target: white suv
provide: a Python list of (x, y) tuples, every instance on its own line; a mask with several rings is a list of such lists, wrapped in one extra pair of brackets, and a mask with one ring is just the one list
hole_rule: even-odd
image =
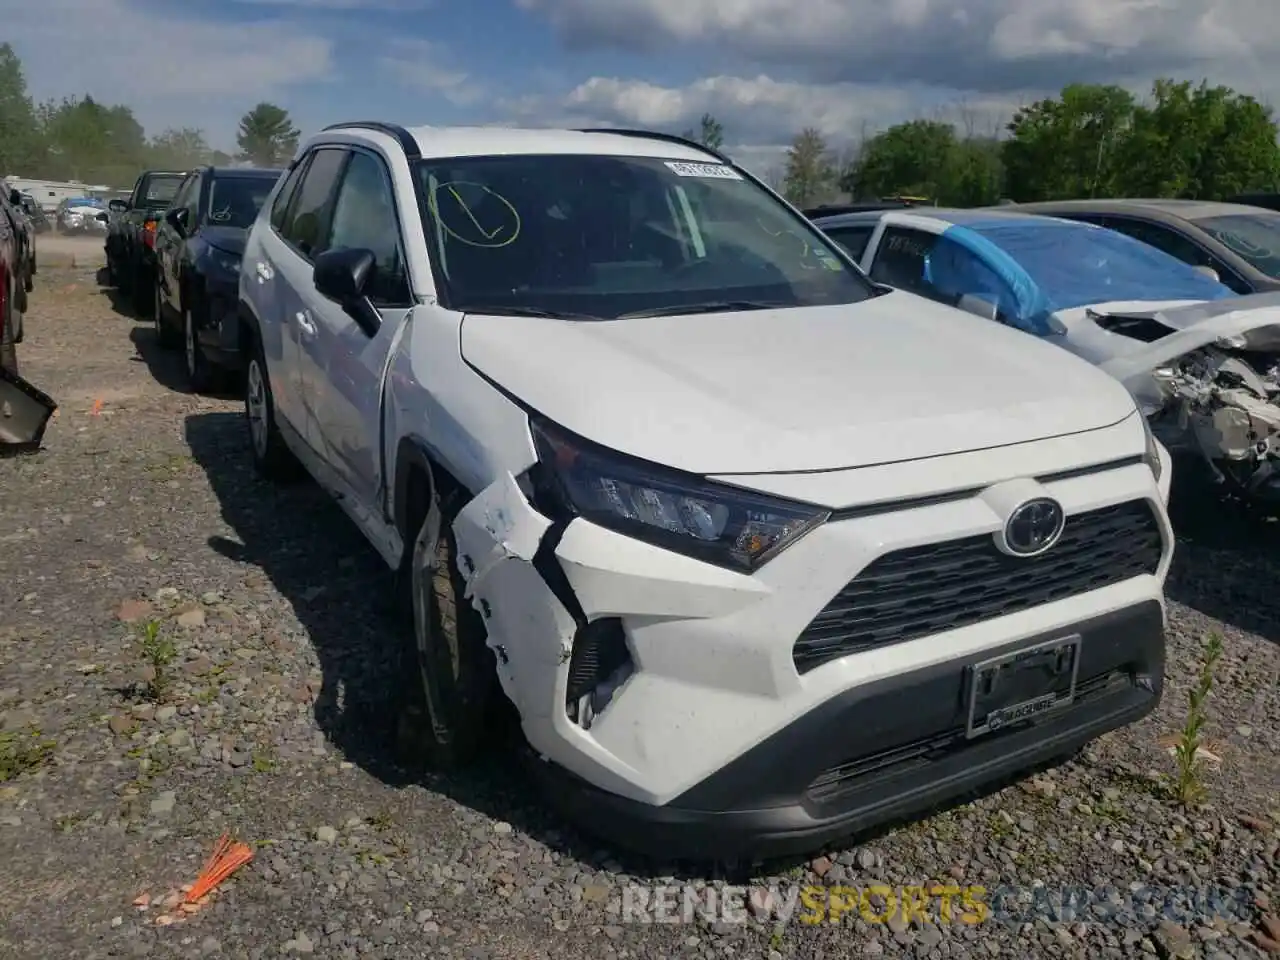
[(1055, 758), (1152, 710), (1162, 693), (1164, 646), (1163, 586), (1174, 543), (1165, 511), (1170, 467), (1124, 387), (1082, 359), (973, 315), (875, 285), (794, 209), (723, 155), (675, 137), (643, 132), (415, 128), (356, 122), (330, 127), (304, 144), (249, 235), (240, 286), (252, 457), (263, 474), (282, 478), (298, 462), (335, 497), (399, 576), (414, 629), (405, 629), (404, 731), (436, 765), (462, 763), (484, 747), (487, 716), (506, 694), (552, 798), (588, 829), (629, 847), (700, 859), (799, 853)]

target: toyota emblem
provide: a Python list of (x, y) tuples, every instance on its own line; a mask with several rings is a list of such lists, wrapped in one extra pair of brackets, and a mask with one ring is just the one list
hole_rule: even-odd
[(1061, 505), (1051, 498), (1038, 498), (1021, 503), (1010, 514), (1004, 528), (1003, 537), (1008, 553), (1022, 557), (1036, 556), (1048, 550), (1060, 539), (1065, 525), (1065, 514)]

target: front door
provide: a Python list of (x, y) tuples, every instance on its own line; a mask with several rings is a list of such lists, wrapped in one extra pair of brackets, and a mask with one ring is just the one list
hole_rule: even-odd
[(314, 424), (314, 396), (322, 387), (315, 379), (316, 371), (307, 358), (318, 332), (314, 315), (313, 258), (326, 247), (336, 187), (350, 152), (342, 148), (324, 148), (314, 151), (287, 211), (283, 228), (275, 231), (269, 252), (276, 289), (283, 377), (278, 384), (273, 374), (273, 389), (278, 398), (283, 390), (287, 398), (276, 402), (290, 424), (315, 451), (321, 451)]
[(386, 365), (413, 301), (405, 267), (405, 259), (391, 178), (385, 159), (371, 151), (354, 149), (337, 192), (326, 249), (365, 249), (374, 253), (376, 263), (366, 293), (383, 319), (377, 330), (365, 330), (338, 304), (319, 295), (311, 286), (307, 306), (314, 321), (315, 335), (304, 343), (304, 379), (317, 386), (309, 395), (315, 419), (317, 441), (326, 460), (365, 507), (376, 510), (381, 482), (380, 420), (382, 388)]

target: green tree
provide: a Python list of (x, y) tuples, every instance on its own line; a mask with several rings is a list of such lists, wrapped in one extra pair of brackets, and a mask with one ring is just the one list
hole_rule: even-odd
[(806, 128), (794, 140), (787, 153), (783, 185), (783, 193), (791, 203), (799, 207), (813, 206), (831, 198), (836, 193), (838, 175), (833, 158), (821, 133), (816, 128)]
[(858, 199), (873, 199), (897, 194), (918, 195), (939, 198), (946, 188), (947, 167), (957, 147), (956, 131), (950, 124), (936, 121), (916, 120), (894, 126), (866, 141), (854, 163), (845, 171), (840, 180), (841, 189)]
[(154, 137), (150, 144), (150, 165), (159, 168), (167, 168), (179, 170), (188, 169), (211, 161), (213, 152), (206, 141), (202, 130), (195, 128), (171, 128)]
[(1001, 150), (1008, 196), (1017, 202), (1088, 197), (1114, 197), (1123, 194), (1124, 174), (1123, 147), (1133, 121), (1136, 105), (1133, 96), (1121, 87), (1075, 84), (1065, 87), (1058, 99), (1043, 99), (1018, 111), (1008, 126), (1010, 136)]
[(685, 131), (682, 136), (686, 139), (695, 141), (716, 150), (722, 149), (724, 142), (724, 130), (722, 125), (711, 113), (704, 113), (701, 118), (699, 132), (691, 129)]
[(0, 43), (0, 148), (0, 175), (30, 175), (43, 159), (43, 139), (33, 102), (29, 94), (21, 61), (8, 43)]
[(841, 177), (840, 187), (856, 199), (871, 199), (896, 195), (924, 196), (946, 206), (981, 206), (995, 203), (999, 198), (1003, 178), (998, 142), (991, 138), (959, 138), (953, 125), (942, 121), (916, 120), (894, 126), (866, 141), (857, 156)]
[(48, 149), (43, 176), (50, 179), (78, 179), (91, 184), (104, 183), (113, 186), (130, 185), (146, 161), (146, 145), (143, 129), (129, 108), (121, 105), (104, 106), (87, 95), (82, 98), (66, 98), (60, 102), (43, 104), (37, 111), (43, 127)]
[(237, 143), (241, 151), (241, 158), (259, 166), (274, 167), (286, 165), (297, 149), (300, 132), (292, 122), (287, 111), (274, 104), (264, 102), (257, 105), (242, 117), (237, 136)]
[(1158, 79), (1153, 86), (1151, 102), (1135, 107), (1130, 130), (1121, 151), (1124, 189), (1129, 195), (1197, 199), (1219, 199), (1252, 189), (1273, 189), (1280, 178), (1280, 148), (1277, 144), (1277, 127), (1270, 110), (1255, 99), (1226, 87)]

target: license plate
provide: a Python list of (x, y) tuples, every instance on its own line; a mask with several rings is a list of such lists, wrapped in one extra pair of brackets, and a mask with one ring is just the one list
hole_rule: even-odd
[(982, 661), (970, 667), (967, 734), (970, 739), (1010, 727), (1071, 705), (1075, 696), (1081, 639), (1078, 635), (1049, 641), (1005, 655)]

